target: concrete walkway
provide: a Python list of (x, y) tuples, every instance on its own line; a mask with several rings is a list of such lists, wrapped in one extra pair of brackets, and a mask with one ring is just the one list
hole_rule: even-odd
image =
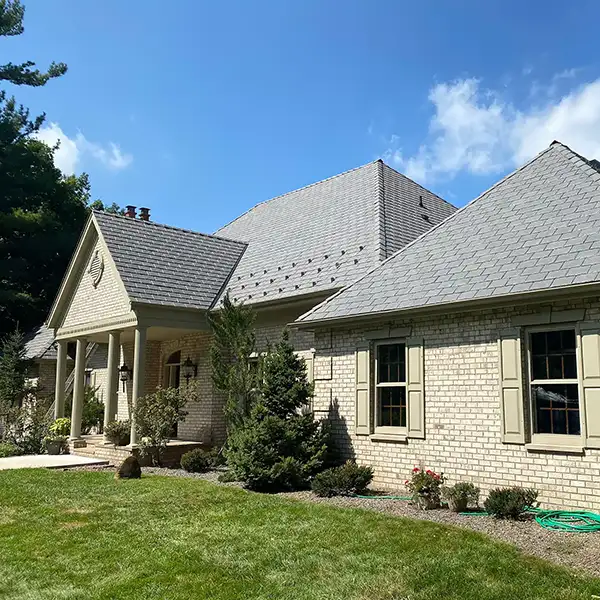
[(64, 455), (29, 455), (0, 458), (0, 470), (28, 468), (61, 468), (82, 466), (95, 465), (106, 465), (109, 461), (79, 456), (66, 454)]

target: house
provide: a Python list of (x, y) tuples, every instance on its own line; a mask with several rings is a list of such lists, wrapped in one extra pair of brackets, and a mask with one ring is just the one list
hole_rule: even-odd
[[(600, 509), (600, 175), (596, 161), (589, 161), (556, 141), (550, 147), (445, 220), (301, 317), (294, 324), (298, 331), (314, 334), (315, 408), (333, 410), (337, 437), (347, 456), (374, 467), (378, 483), (397, 488), (416, 464), (444, 472), (449, 481), (471, 480), (485, 491), (497, 486), (524, 486), (536, 488), (545, 507)], [(316, 377), (326, 370), (328, 377)]]
[[(259, 351), (277, 339), (285, 326), (371, 270), (401, 248), (454, 213), (456, 208), (378, 160), (369, 164), (259, 204), (212, 235), (167, 226), (150, 221), (148, 209), (128, 207), (127, 216), (95, 212), (91, 213), (48, 318), (48, 327), (54, 332), (56, 349), (55, 416), (63, 416), (68, 376), (67, 359), (69, 344), (75, 346), (71, 440), (76, 452), (107, 456), (107, 448), (81, 437), (81, 413), (89, 351), (94, 345), (106, 348), (105, 376), (101, 386), (106, 408), (105, 422), (130, 419), (130, 409), (140, 396), (154, 390), (158, 385), (178, 386), (192, 378), (198, 381), (200, 400), (189, 404), (187, 419), (178, 425), (177, 438), (184, 442), (221, 443), (225, 436), (223, 399), (212, 386), (209, 355), (210, 335), (206, 314), (219, 308), (220, 299), (227, 291), (235, 302), (244, 302), (256, 308)], [(322, 362), (313, 370), (314, 334), (295, 330), (292, 340), (298, 353), (305, 358), (315, 379), (334, 375)], [(135, 427), (132, 422), (132, 446), (137, 443)]]

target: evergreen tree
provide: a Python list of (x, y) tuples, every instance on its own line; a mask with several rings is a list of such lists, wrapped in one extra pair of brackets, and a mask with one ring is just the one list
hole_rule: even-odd
[(208, 317), (213, 337), (210, 353), (212, 369), (212, 377), (215, 388), (226, 396), (225, 411), (228, 431), (232, 431), (241, 422), (251, 407), (256, 394), (260, 369), (253, 355), (256, 346), (255, 325), (255, 313), (251, 308), (241, 304), (234, 304), (227, 293), (220, 311)]
[(30, 362), (25, 359), (25, 349), (24, 336), (18, 329), (3, 338), (0, 347), (0, 415), (5, 414), (12, 409), (20, 407), (21, 403), (25, 396), (26, 390), (26, 385), (25, 387), (27, 368)]
[(241, 426), (235, 429), (229, 437), (226, 452), (227, 462), (234, 476), (251, 489), (265, 491), (288, 490), (306, 487), (313, 476), (322, 469), (328, 455), (328, 430), (320, 423), (315, 421), (312, 413), (300, 411), (312, 397), (312, 386), (308, 381), (304, 360), (297, 357), (285, 331), (280, 341), (265, 357), (260, 389), (261, 393), (250, 413)]

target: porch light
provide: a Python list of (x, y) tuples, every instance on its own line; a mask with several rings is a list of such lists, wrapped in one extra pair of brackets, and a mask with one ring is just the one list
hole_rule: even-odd
[(120, 381), (123, 383), (123, 392), (127, 391), (126, 390), (126, 382), (129, 381), (131, 374), (131, 370), (124, 362), (123, 364), (119, 369), (118, 368)]
[(181, 366), (182, 370), (182, 373), (186, 380), (186, 383), (188, 383), (190, 378), (197, 376), (197, 364), (193, 362), (189, 356), (188, 356)]

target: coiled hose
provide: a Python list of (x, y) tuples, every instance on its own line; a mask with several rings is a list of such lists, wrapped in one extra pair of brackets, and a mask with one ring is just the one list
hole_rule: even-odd
[(553, 510), (531, 509), (531, 512), (535, 513), (535, 519), (538, 524), (545, 529), (575, 532), (600, 532), (600, 515), (595, 513), (580, 511), (567, 511)]

